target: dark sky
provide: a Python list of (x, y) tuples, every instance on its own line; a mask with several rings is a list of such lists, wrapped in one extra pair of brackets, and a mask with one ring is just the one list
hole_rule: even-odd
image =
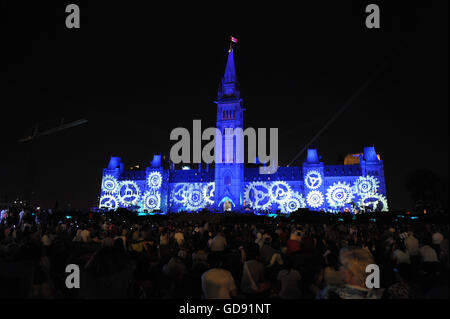
[[(303, 3), (299, 6), (241, 8), (223, 3), (220, 8), (191, 8), (185, 11), (175, 5), (164, 8), (101, 2), (96, 5), (78, 1), (81, 11), (81, 30), (67, 30), (64, 24), (66, 3), (52, 4), (40, 2), (32, 6), (5, 3), (7, 20), (3, 51), (7, 53), (7, 59), (2, 59), (6, 82), (3, 86), (0, 135), (0, 202), (21, 196), (29, 182), (28, 168), (30, 145), (17, 143), (17, 139), (30, 135), (36, 122), (42, 130), (58, 125), (61, 118), (69, 121), (87, 118), (88, 124), (40, 138), (34, 147), (35, 183), (36, 196), (41, 206), (53, 206), (56, 199), (61, 207), (86, 208), (95, 204), (99, 193), (102, 171), (112, 155), (121, 156), (126, 165), (148, 165), (154, 153), (168, 153), (173, 142), (169, 140), (170, 130), (180, 126), (192, 129), (192, 119), (201, 119), (204, 128), (215, 125), (217, 87), (224, 71), (230, 34), (240, 39), (235, 51), (237, 73), (246, 109), (245, 126), (279, 128), (279, 164), (285, 166), (387, 59), (388, 66), (314, 143), (326, 164), (336, 164), (345, 154), (362, 152), (364, 145), (374, 145), (384, 162), (389, 202), (392, 209), (410, 208), (411, 203), (404, 185), (408, 172), (422, 168), (430, 168), (443, 180), (448, 182), (448, 55), (448, 1), (343, 1)], [(365, 5), (376, 2), (381, 8), (381, 30), (365, 29)], [(304, 159), (303, 154), (296, 162), (298, 167)]]

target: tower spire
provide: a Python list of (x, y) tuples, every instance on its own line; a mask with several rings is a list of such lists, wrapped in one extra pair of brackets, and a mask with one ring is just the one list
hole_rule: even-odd
[(236, 73), (234, 59), (233, 50), (231, 47), (228, 53), (228, 58), (224, 76), (224, 83), (229, 83), (236, 82)]
[(233, 51), (232, 48), (228, 53), (227, 62), (224, 75), (221, 81), (218, 92), (218, 99), (219, 101), (225, 98), (231, 98), (233, 97), (239, 99), (240, 95), (239, 88), (239, 84), (237, 80)]

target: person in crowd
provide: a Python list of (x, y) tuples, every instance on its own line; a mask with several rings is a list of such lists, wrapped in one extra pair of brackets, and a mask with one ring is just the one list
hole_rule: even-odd
[(287, 249), (287, 253), (290, 254), (295, 253), (300, 251), (301, 247), (300, 240), (301, 242), (301, 235), (300, 237), (296, 231), (292, 233), (291, 234), (290, 239), (288, 240), (286, 245)]
[(174, 238), (178, 246), (180, 247), (183, 245), (185, 238), (184, 240), (184, 235), (182, 231), (180, 230), (182, 229), (178, 229), (174, 235)]
[(358, 247), (345, 247), (341, 249), (339, 256), (341, 266), (340, 270), (344, 284), (339, 286), (327, 286), (317, 296), (318, 299), (380, 299), (384, 290), (381, 289), (375, 289), (367, 288), (366, 283), (367, 274), (366, 269), (367, 265), (374, 264), (373, 256), (366, 250)]
[(172, 279), (177, 280), (181, 280), (183, 276), (187, 273), (187, 268), (185, 264), (186, 252), (185, 250), (180, 249), (177, 255), (171, 258), (167, 264), (165, 264), (162, 270), (165, 275)]
[(438, 259), (436, 251), (431, 247), (431, 242), (430, 240), (428, 237), (424, 238), (421, 245), (420, 244), (419, 252), (421, 259), (422, 263), (433, 263), (438, 262)]
[(401, 263), (396, 265), (394, 269), (395, 275), (395, 282), (387, 288), (384, 294), (383, 298), (392, 299), (412, 299), (415, 297), (415, 293), (414, 288), (411, 284), (412, 272), (411, 263)]
[(223, 252), (225, 249), (227, 245), (227, 242), (225, 237), (224, 236), (223, 232), (219, 232), (212, 240), (211, 244), (210, 249), (212, 252)]
[(208, 256), (208, 264), (210, 269), (204, 273), (201, 277), (202, 290), (203, 294), (203, 298), (208, 299), (230, 299), (237, 295), (237, 290), (234, 279), (229, 271), (221, 268), (222, 262), (218, 253), (210, 253)]
[(301, 239), (301, 248), (303, 252), (308, 253), (313, 253), (315, 249), (315, 245), (316, 245), (315, 241), (310, 231), (307, 231)]
[(259, 297), (265, 293), (270, 288), (270, 284), (267, 283), (264, 278), (264, 267), (262, 263), (258, 261), (259, 249), (259, 245), (255, 243), (256, 244), (249, 244), (246, 253), (247, 260), (243, 266), (243, 275), (241, 283), (241, 291), (245, 294), (250, 298), (255, 298)]
[(256, 236), (255, 243), (258, 244), (261, 248), (264, 243), (263, 239), (263, 235), (261, 231), (260, 231), (256, 233)]
[(396, 264), (394, 265), (405, 264), (411, 264), (410, 256), (405, 244), (404, 244), (403, 240), (400, 239), (399, 238), (393, 248), (392, 257), (391, 255), (392, 261)]
[(416, 261), (419, 255), (419, 242), (417, 238), (415, 236), (414, 238), (414, 233), (411, 229), (408, 233), (407, 237), (405, 239), (405, 245), (408, 251), (408, 253), (413, 261)]
[[(250, 215), (190, 214), (184, 213), (148, 216), (139, 216), (121, 211), (89, 214), (58, 211), (53, 212), (29, 210), (20, 218), (22, 208), (4, 208), (0, 225), (0, 264), (13, 262), (19, 266), (32, 259), (34, 279), (29, 282), (32, 296), (38, 298), (106, 298), (110, 297), (155, 298), (212, 298), (232, 298), (237, 293), (236, 298), (265, 298), (269, 296), (284, 298), (378, 298), (384, 288), (383, 298), (441, 298), (448, 289), (448, 224), (408, 224), (400, 222), (388, 225), (363, 221), (334, 223), (325, 221), (327, 216), (317, 212), (318, 222), (300, 223), (284, 217), (274, 218)], [(82, 290), (67, 290), (65, 283), (65, 267), (69, 264), (77, 264), (81, 267)], [(380, 266), (381, 277), (381, 289), (366, 288), (364, 279), (366, 275), (364, 265), (370, 262)], [(222, 294), (225, 283), (217, 279), (217, 274), (228, 271), (239, 291), (228, 288), (228, 295)], [(6, 291), (12, 294), (20, 288), (10, 286), (9, 272), (3, 272), (0, 281), (0, 293)], [(27, 255), (32, 246), (36, 256)]]
[(330, 252), (330, 253), (324, 256), (325, 264), (324, 270), (323, 273), (323, 278), (325, 285), (332, 286), (340, 286), (344, 284), (343, 278), (339, 268), (339, 260), (335, 253)]
[(260, 257), (261, 261), (264, 265), (268, 265), (270, 263), (275, 252), (275, 250), (272, 246), (271, 238), (270, 237), (266, 237), (266, 238), (263, 245), (260, 249)]
[(108, 231), (106, 235), (103, 239), (102, 242), (102, 246), (107, 247), (113, 247), (114, 243), (114, 239), (111, 233), (111, 232)]
[(47, 247), (50, 246), (51, 246), (52, 242), (51, 237), (48, 231), (46, 229), (43, 233), (41, 240), (42, 244)]
[(294, 269), (292, 258), (288, 256), (285, 261), (284, 265), (284, 269), (279, 272), (277, 278), (280, 287), (280, 291), (277, 295), (282, 299), (297, 299), (301, 298), (302, 294), (300, 288), (300, 284), (301, 276), (298, 271)]
[(90, 232), (84, 224), (81, 229), (81, 231), (79, 235), (80, 238), (83, 243), (87, 243), (91, 241), (91, 236)]
[(195, 251), (192, 254), (192, 259), (193, 265), (198, 264), (200, 264), (207, 265), (208, 259), (208, 253), (206, 250), (206, 245), (204, 244), (199, 244), (199, 248)]

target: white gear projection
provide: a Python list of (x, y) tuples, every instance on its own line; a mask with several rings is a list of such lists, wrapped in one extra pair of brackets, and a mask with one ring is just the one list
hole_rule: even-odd
[(158, 193), (153, 193), (148, 191), (144, 194), (143, 201), (144, 209), (151, 210), (151, 211), (160, 209), (160, 201), (161, 203), (160, 194)]
[(105, 208), (111, 210), (116, 210), (119, 206), (119, 202), (117, 198), (115, 196), (111, 195), (105, 195), (101, 197), (99, 203), (99, 208)]
[(178, 184), (174, 185), (174, 186), (171, 193), (171, 199), (175, 204), (184, 205), (186, 204), (188, 194), (189, 190), (189, 184), (187, 184), (181, 183), (183, 184)]
[(113, 194), (117, 192), (118, 182), (116, 178), (111, 175), (104, 175), (102, 181), (102, 192), (106, 193), (107, 194)]
[(215, 183), (213, 182), (212, 182), (205, 184), (203, 188), (203, 192), (204, 200), (209, 204), (214, 204), (215, 187)]
[(132, 181), (123, 181), (119, 183), (117, 195), (122, 205), (127, 206), (133, 206), (137, 204), (140, 198), (140, 190), (136, 182)]
[(352, 189), (350, 185), (344, 182), (343, 183), (339, 182), (334, 184), (328, 188), (326, 196), (328, 202), (330, 206), (335, 207), (340, 207), (352, 202), (353, 198), (353, 193)]
[(324, 199), (324, 198), (321, 192), (320, 191), (316, 191), (312, 190), (314, 191), (309, 192), (306, 199), (308, 206), (313, 208), (317, 208), (323, 205)]
[(304, 199), (302, 195), (296, 192), (293, 192), (290, 198), (287, 199), (281, 206), (281, 212), (284, 213), (291, 213), (298, 210), (298, 209), (305, 208), (306, 204)]
[(288, 183), (287, 183), (283, 181), (274, 181), (270, 186), (270, 192), (271, 200), (281, 204), (287, 201), (291, 196), (292, 192), (291, 188)]
[(154, 171), (150, 173), (147, 180), (148, 187), (149, 187), (154, 190), (160, 189), (162, 184), (162, 176), (159, 171)]
[(318, 171), (314, 170), (310, 170), (306, 175), (304, 181), (305, 185), (310, 189), (318, 189), (322, 184), (322, 178), (321, 174)]
[(354, 188), (356, 193), (362, 197), (363, 195), (372, 193), (376, 193), (378, 189), (380, 183), (378, 179), (372, 176), (366, 175), (368, 176), (362, 176), (357, 179), (354, 184)]
[(270, 205), (272, 201), (270, 189), (266, 183), (262, 182), (254, 182), (247, 185), (244, 195), (245, 200), (247, 201), (252, 208), (257, 209), (263, 210), (267, 209)]
[(387, 199), (381, 194), (367, 194), (363, 196), (362, 197), (358, 205), (362, 208), (369, 209), (367, 210), (374, 211), (378, 211), (387, 212), (388, 210), (388, 206)]
[(205, 207), (206, 205), (203, 194), (202, 184), (191, 184), (188, 191), (187, 196), (186, 206), (186, 210), (190, 211), (194, 211), (199, 210)]

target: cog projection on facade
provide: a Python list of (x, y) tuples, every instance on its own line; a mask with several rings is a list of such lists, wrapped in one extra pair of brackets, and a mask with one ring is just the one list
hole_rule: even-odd
[[(103, 170), (99, 207), (109, 209), (126, 208), (143, 213), (159, 213), (208, 210), (215, 211), (268, 211), (273, 214), (287, 214), (302, 208), (318, 211), (322, 210), (332, 212), (348, 210), (352, 211), (364, 209), (371, 211), (388, 211), (383, 163), (373, 147), (364, 147), (363, 154), (347, 155), (345, 165), (326, 165), (321, 161), (316, 149), (308, 149), (306, 160), (298, 166), (286, 167), (279, 167), (275, 174), (267, 175), (259, 174), (259, 167), (244, 167), (244, 163), (216, 163), (214, 168), (185, 169), (175, 170), (172, 165), (170, 169), (162, 168), (160, 155), (154, 155), (151, 165), (144, 170), (125, 170), (120, 157), (111, 157), (108, 167)], [(232, 48), (228, 53), (228, 58), (224, 76), (219, 86), (217, 103), (217, 128), (224, 132), (226, 128), (244, 128), (243, 119), (243, 101), (240, 97), (239, 84), (237, 80), (233, 52)], [(237, 145), (233, 145), (232, 149), (226, 150), (223, 156), (235, 158)], [(225, 134), (222, 134), (222, 145), (225, 145)]]

